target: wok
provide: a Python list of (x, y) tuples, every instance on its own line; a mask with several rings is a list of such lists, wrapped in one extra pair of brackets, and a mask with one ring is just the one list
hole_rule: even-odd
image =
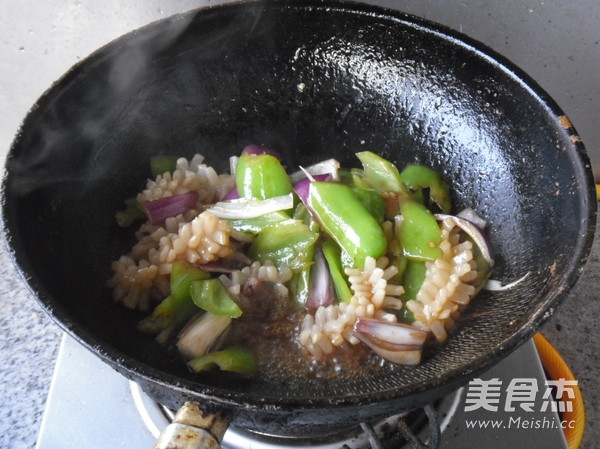
[[(72, 68), (38, 100), (24, 121), (7, 159), (2, 194), (4, 233), (19, 271), (48, 314), (68, 333), (127, 378), (135, 380), (158, 402), (176, 408), (189, 399), (210, 408), (231, 411), (235, 425), (270, 433), (325, 433), (332, 423), (338, 429), (426, 404), (456, 389), (522, 345), (552, 315), (582, 271), (591, 247), (596, 211), (593, 178), (584, 147), (568, 118), (538, 85), (509, 62), (481, 44), (444, 27), (397, 12), (356, 4), (301, 0), (238, 3), (192, 11), (151, 24), (115, 40)], [(343, 374), (325, 383), (298, 373), (267, 371), (250, 380), (193, 375), (150, 337), (135, 330), (141, 315), (112, 302), (106, 282), (110, 275), (110, 262), (128, 251), (134, 236), (115, 225), (114, 213), (145, 184), (152, 155), (169, 154), (188, 157), (201, 152), (216, 169), (226, 171), (229, 158), (250, 142), (279, 150), (291, 168), (334, 156), (345, 166), (356, 166), (355, 151), (372, 150), (400, 165), (422, 162), (440, 172), (451, 187), (455, 210), (471, 207), (489, 222), (488, 234), (497, 261), (491, 277), (505, 283), (523, 279), (515, 288), (498, 292), (483, 291), (464, 313), (446, 343), (416, 367), (378, 367), (361, 376)]]

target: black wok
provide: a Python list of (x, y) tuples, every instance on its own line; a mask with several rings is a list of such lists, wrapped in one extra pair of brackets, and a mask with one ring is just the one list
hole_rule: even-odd
[[(206, 407), (233, 411), (235, 425), (268, 432), (322, 432), (325, 426), (342, 427), (425, 404), (454, 390), (522, 345), (552, 314), (580, 274), (588, 256), (594, 231), (596, 208), (594, 183), (584, 147), (566, 116), (540, 88), (520, 70), (484, 46), (450, 30), (407, 15), (366, 6), (304, 0), (233, 4), (190, 12), (157, 22), (116, 40), (78, 64), (42, 96), (26, 118), (8, 156), (2, 194), (5, 234), (18, 269), (47, 312), (65, 331), (160, 402), (174, 408), (191, 399)], [(173, 360), (151, 337), (135, 331), (140, 315), (112, 302), (106, 282), (110, 275), (110, 262), (129, 249), (133, 235), (115, 225), (114, 212), (146, 183), (150, 157), (165, 153), (189, 157), (197, 152), (207, 155), (207, 162), (225, 171), (229, 157), (251, 142), (281, 151), (291, 167), (334, 156), (347, 166), (356, 166), (355, 152), (369, 149), (402, 165), (417, 161), (438, 170), (451, 187), (455, 210), (470, 206), (490, 222), (489, 236), (497, 257), (492, 277), (505, 283), (524, 278), (516, 288), (500, 292), (483, 291), (465, 312), (447, 342), (416, 367), (377, 368), (362, 376), (341, 375), (327, 383), (292, 373), (264, 372), (255, 379), (243, 381), (194, 375)]]

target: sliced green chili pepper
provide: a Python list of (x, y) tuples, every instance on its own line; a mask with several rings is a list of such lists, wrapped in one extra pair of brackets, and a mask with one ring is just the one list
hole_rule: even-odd
[(401, 205), (400, 212), (402, 216), (402, 220), (400, 224), (397, 228), (397, 237), (401, 244), (405, 255), (408, 259), (416, 261), (432, 260), (442, 257), (442, 252), (439, 246), (442, 240), (441, 230), (433, 214), (423, 205), (411, 200), (406, 200)]
[(408, 193), (408, 189), (404, 184), (397, 168), (394, 164), (374, 153), (369, 151), (355, 153), (363, 165), (365, 178), (371, 187), (381, 192), (389, 192)]
[(252, 376), (258, 371), (258, 364), (254, 355), (249, 351), (240, 347), (234, 346), (218, 351), (212, 352), (200, 357), (192, 359), (188, 362), (188, 366), (195, 372), (202, 372), (218, 368), (224, 371), (234, 372), (246, 376)]
[(340, 248), (341, 254), (340, 258), (342, 267), (345, 269), (348, 268), (353, 268), (355, 267), (353, 258), (352, 258), (344, 248)]
[(402, 284), (402, 277), (405, 269), (408, 262), (398, 238), (395, 235), (388, 240), (387, 255), (390, 260), (390, 264), (396, 267), (398, 271), (395, 275), (388, 280), (389, 283), (398, 284)]
[(380, 225), (353, 193), (350, 187), (339, 183), (327, 182), (312, 182), (309, 190), (308, 203), (323, 228), (338, 244), (345, 251), (352, 257), (355, 266), (360, 268), (364, 267), (365, 259), (369, 256), (376, 259), (384, 255), (387, 245), (387, 240)]
[(353, 170), (356, 170), (363, 171), (359, 169), (347, 169), (341, 168), (339, 169), (338, 170), (338, 175), (339, 181), (343, 184), (352, 186), (355, 185), (353, 178)]
[(136, 198), (134, 197), (125, 200), (125, 208), (122, 210), (117, 212), (115, 216), (117, 221), (117, 224), (122, 227), (128, 227), (132, 225), (135, 221), (140, 220), (146, 220), (147, 217), (143, 210), (140, 208)]
[(230, 227), (235, 230), (241, 232), (246, 232), (256, 234), (263, 230), (267, 226), (275, 224), (282, 221), (288, 220), (290, 217), (285, 212), (277, 211), (262, 215), (258, 217), (246, 219), (230, 219), (226, 220)]
[(404, 254), (400, 254), (392, 256), (390, 264), (396, 267), (398, 270), (398, 274), (390, 279), (392, 282), (397, 279), (401, 279), (405, 272), (408, 262), (408, 260)]
[(177, 166), (176, 164), (178, 157), (176, 156), (169, 156), (164, 155), (160, 156), (155, 156), (150, 159), (150, 166), (152, 174), (155, 177), (159, 175), (162, 175), (167, 172), (171, 173), (175, 171)]
[(374, 189), (358, 187), (354, 186), (352, 190), (355, 195), (372, 216), (380, 223), (384, 222), (385, 214), (385, 203), (380, 193)]
[(345, 302), (349, 302), (352, 296), (352, 293), (342, 267), (341, 252), (339, 247), (333, 240), (328, 240), (323, 243), (321, 250), (327, 262), (336, 293), (339, 300)]
[(194, 281), (191, 285), (191, 296), (194, 304), (198, 307), (217, 316), (226, 316), (232, 318), (237, 318), (242, 315), (242, 311), (232, 298), (220, 279), (214, 277), (213, 279)]
[[(404, 295), (404, 300), (414, 300), (416, 297), (425, 279), (426, 273), (426, 267), (425, 262), (408, 261), (403, 277), (402, 284), (405, 290)], [(412, 323), (414, 320), (414, 315), (408, 308), (403, 307), (401, 311), (401, 317), (404, 322)]]
[(310, 230), (308, 226), (299, 220), (293, 219), (289, 219), (273, 225), (265, 227), (256, 237), (250, 246), (248, 254), (251, 259), (263, 262), (269, 260), (279, 267), (286, 266), (295, 271), (300, 270), (308, 266), (312, 261), (313, 247), (318, 238), (318, 234)]
[(403, 169), (400, 176), (405, 185), (410, 189), (416, 191), (420, 191), (423, 189), (429, 189), (429, 196), (441, 209), (444, 213), (449, 213), (451, 209), (450, 194), (449, 189), (442, 179), (439, 173), (427, 167), (420, 165), (409, 165)]
[[(314, 255), (315, 245), (311, 245), (306, 252), (306, 265), (298, 271), (294, 273), (289, 283), (290, 296), (299, 304), (305, 305), (309, 299), (311, 269), (314, 259)], [(307, 226), (307, 228), (318, 235), (320, 227), (303, 203), (299, 203), (294, 211), (293, 218), (299, 220)]]
[(365, 174), (365, 170), (357, 168), (352, 168), (350, 171), (350, 182), (346, 184), (352, 185), (363, 188), (373, 188), (367, 179)]
[(191, 297), (191, 286), (194, 281), (209, 279), (211, 274), (182, 262), (174, 262), (170, 278), (170, 287), (171, 293), (156, 307), (151, 315), (139, 322), (138, 329), (143, 332), (152, 333), (157, 333), (171, 326), (180, 327), (198, 310), (194, 304)]
[(294, 273), (288, 284), (290, 295), (298, 304), (306, 305), (309, 297), (310, 278), (310, 274), (312, 265), (309, 265)]
[(412, 299), (416, 299), (417, 294), (421, 287), (425, 279), (426, 273), (426, 267), (425, 262), (413, 261), (408, 261), (403, 275), (402, 282), (405, 291), (404, 296), (407, 300)]
[(286, 195), (292, 192), (292, 185), (289, 176), (279, 160), (273, 156), (265, 153), (263, 154), (242, 154), (239, 159), (236, 168), (236, 184), (239, 195), (243, 198), (264, 200), (273, 197)]
[(320, 232), (320, 228), (318, 224), (314, 219), (304, 204), (305, 203), (299, 203), (295, 209), (293, 214), (293, 218), (299, 220), (309, 227), (310, 230), (316, 233)]
[(390, 264), (396, 267), (399, 272), (387, 281), (389, 282), (402, 284), (401, 280), (403, 276), (407, 266), (408, 260), (404, 254), (399, 244), (398, 245), (400, 251), (396, 252), (394, 249), (391, 253), (387, 254), (390, 259)]

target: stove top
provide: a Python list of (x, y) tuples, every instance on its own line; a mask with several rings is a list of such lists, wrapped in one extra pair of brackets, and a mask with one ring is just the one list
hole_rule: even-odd
[[(152, 448), (160, 431), (169, 424), (170, 412), (154, 402), (135, 384), (127, 380), (66, 334), (62, 340), (38, 439), (36, 449), (103, 448), (107, 447)], [(525, 440), (529, 449), (566, 449), (567, 445), (561, 428), (564, 424), (544, 393), (546, 379), (533, 342), (530, 341), (483, 375), (451, 395), (436, 402), (437, 419), (441, 432), (440, 449), (458, 448), (497, 449), (511, 447), (523, 447)], [(389, 429), (398, 417), (392, 417), (370, 427), (358, 428), (350, 435), (342, 435), (322, 441), (275, 437), (256, 434), (243, 429), (229, 428), (223, 441), (222, 449), (267, 449), (311, 447), (319, 449), (352, 449), (385, 448)], [(427, 422), (419, 424), (415, 432), (424, 442), (427, 438)], [(371, 427), (380, 435), (381, 443), (375, 443), (372, 439)], [(412, 448), (411, 443), (406, 443), (401, 447)]]

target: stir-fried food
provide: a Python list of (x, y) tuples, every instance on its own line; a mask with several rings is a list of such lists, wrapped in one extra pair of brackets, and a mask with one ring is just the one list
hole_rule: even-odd
[(360, 345), (388, 362), (405, 365), (419, 364), (429, 342), (443, 342), (463, 308), (467, 306), (485, 282), (494, 262), (483, 232), (486, 223), (470, 209), (451, 216), (450, 192), (440, 174), (423, 165), (410, 165), (400, 170), (391, 162), (367, 150), (356, 154), (361, 166), (347, 169), (331, 159), (289, 172), (277, 152), (250, 145), (230, 161), (231, 173), (219, 174), (198, 154), (191, 159), (155, 158), (151, 165), (156, 177), (116, 215), (120, 225), (130, 226), (142, 219), (132, 250), (112, 263), (113, 275), (109, 282), (115, 300), (127, 307), (149, 313), (138, 325), (140, 331), (156, 334), (159, 342), (174, 342), (191, 369), (197, 372), (217, 368), (250, 376), (260, 368), (252, 342), (257, 332), (269, 340), (290, 341), (311, 360), (323, 360)]

